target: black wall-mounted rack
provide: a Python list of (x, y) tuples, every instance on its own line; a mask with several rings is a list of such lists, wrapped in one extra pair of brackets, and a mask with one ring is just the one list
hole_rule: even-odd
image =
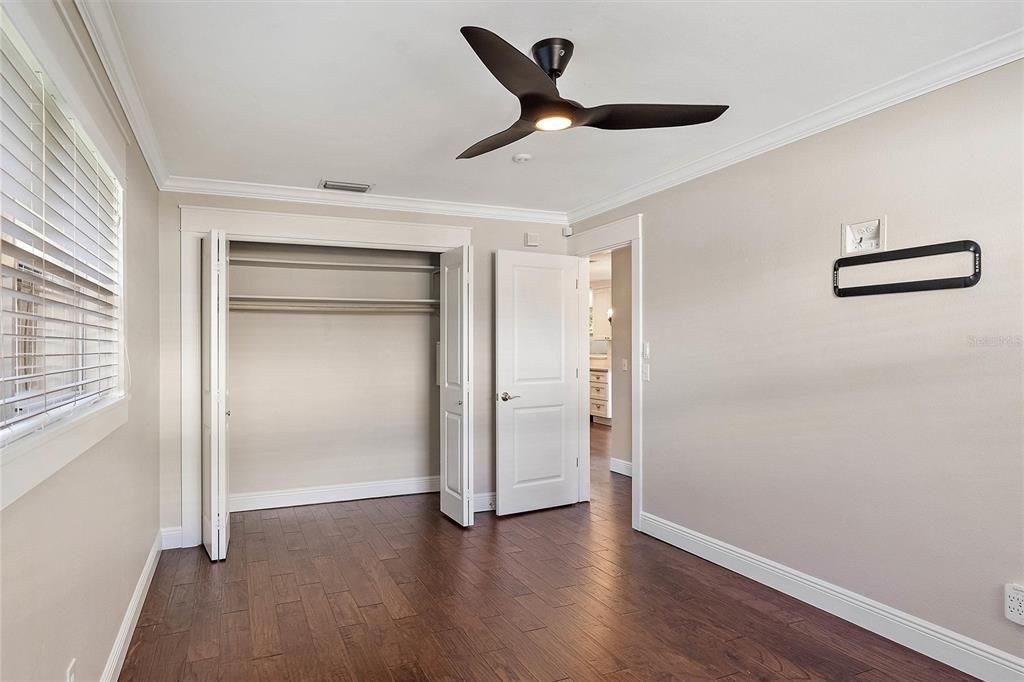
[[(835, 261), (833, 271), (833, 290), (836, 297), (847, 297), (948, 289), (968, 288), (977, 284), (981, 278), (981, 247), (971, 239), (932, 245), (880, 252), (841, 258)], [(893, 283), (843, 288), (839, 287), (839, 272), (841, 268), (854, 266), (963, 252), (968, 251), (974, 254), (972, 274), (967, 276)]]

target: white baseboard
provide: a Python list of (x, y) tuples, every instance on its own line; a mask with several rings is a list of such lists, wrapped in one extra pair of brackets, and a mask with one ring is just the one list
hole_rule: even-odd
[(174, 549), (183, 547), (183, 538), (182, 527), (169, 527), (161, 529), (161, 548), (165, 550), (168, 549)]
[(382, 497), (437, 492), (439, 488), (439, 477), (435, 476), (421, 477), (325, 486), (233, 494), (228, 496), (228, 511), (233, 512), (315, 504)]
[(113, 682), (117, 680), (121, 671), (130, 643), (161, 553), (162, 533), (156, 536), (128, 606), (100, 679), (104, 682)]
[(633, 462), (612, 457), (609, 462), (609, 467), (612, 472), (632, 477), (632, 463)]
[(474, 512), (493, 512), (496, 508), (496, 492), (489, 492), (487, 493), (478, 493), (474, 495)]
[(640, 513), (640, 530), (668, 543), (796, 598), (921, 653), (981, 679), (1002, 682), (1024, 679), (1024, 659), (1018, 657), (827, 582), (645, 512)]

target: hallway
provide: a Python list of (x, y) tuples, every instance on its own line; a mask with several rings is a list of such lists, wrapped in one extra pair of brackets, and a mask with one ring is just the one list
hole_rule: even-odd
[(607, 428), (592, 425), (592, 503), (497, 519), (492, 513), (476, 514), (476, 526), (463, 531), (437, 512), (437, 495), (418, 495), (232, 514), (231, 549), (227, 561), (211, 565), (201, 548), (163, 551), (122, 671), (121, 680), (393, 680), (418, 679), (588, 680), (715, 679), (742, 680), (965, 680), (966, 676), (884, 639), (630, 528), (630, 479), (608, 471)]

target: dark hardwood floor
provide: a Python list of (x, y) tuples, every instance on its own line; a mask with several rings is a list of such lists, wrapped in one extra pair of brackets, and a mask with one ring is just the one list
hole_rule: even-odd
[(410, 496), (232, 514), (230, 557), (213, 565), (200, 548), (163, 551), (121, 674), (121, 680), (404, 680), (408, 679), (521, 680), (646, 680), (661, 679), (922, 681), (971, 679), (902, 647), (731, 572), (630, 529), (630, 479), (608, 472), (606, 427), (593, 426), (592, 503), (499, 519), (490, 513), (476, 515), (476, 526), (464, 531), (439, 515), (437, 495)]

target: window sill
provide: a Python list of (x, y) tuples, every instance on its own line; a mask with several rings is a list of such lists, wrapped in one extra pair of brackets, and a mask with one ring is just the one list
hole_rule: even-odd
[(99, 403), (90, 410), (64, 422), (58, 422), (38, 433), (27, 435), (0, 450), (0, 509), (5, 508), (91, 448), (127, 422), (129, 395), (121, 395), (110, 400)]

